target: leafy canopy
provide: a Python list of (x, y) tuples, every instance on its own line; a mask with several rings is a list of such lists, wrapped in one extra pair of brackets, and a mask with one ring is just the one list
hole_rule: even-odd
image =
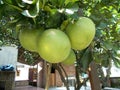
[[(79, 16), (84, 16), (88, 17), (92, 19), (96, 25), (96, 35), (94, 39), (94, 40), (89, 47), (82, 51), (77, 51), (80, 53), (76, 53), (79, 55), (78, 60), (78, 65), (82, 66), (85, 69), (85, 71), (91, 61), (93, 60), (100, 64), (107, 67), (110, 63), (112, 59), (113, 60), (116, 66), (120, 68), (120, 57), (116, 53), (120, 48), (120, 1), (118, 0), (14, 0), (0, 0), (0, 45), (7, 44), (15, 44), (19, 46), (20, 46), (17, 36), (17, 34), (19, 30), (27, 27), (32, 28), (41, 28), (41, 27), (45, 29), (54, 28), (58, 28), (63, 30), (67, 27), (66, 26), (70, 20), (77, 20)], [(79, 61), (80, 57), (82, 59)]]

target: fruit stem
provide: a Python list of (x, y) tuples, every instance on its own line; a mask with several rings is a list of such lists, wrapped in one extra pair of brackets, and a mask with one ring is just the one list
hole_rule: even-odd
[(50, 63), (48, 64), (47, 65), (47, 70), (48, 68), (46, 75), (47, 73), (46, 78), (46, 83), (45, 90), (48, 90), (49, 86), (49, 81), (51, 70), (51, 68), (52, 64)]

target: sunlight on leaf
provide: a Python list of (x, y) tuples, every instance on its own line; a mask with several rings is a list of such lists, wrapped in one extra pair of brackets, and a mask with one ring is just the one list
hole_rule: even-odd
[[(37, 0), (22, 0), (24, 3), (27, 3), (27, 4), (35, 4), (37, 2)], [(39, 1), (39, 0), (38, 0)]]
[(16, 0), (17, 3), (19, 7), (23, 7), (21, 8), (25, 7), (25, 3), (24, 3), (20, 0)]
[(116, 67), (119, 68), (120, 68), (120, 58), (114, 57), (113, 61)]
[(65, 4), (67, 4), (71, 2), (73, 2), (73, 3), (79, 0), (65, 0)]
[(39, 11), (39, 0), (38, 0), (35, 5), (36, 6), (34, 6), (29, 10), (24, 10), (22, 13), (23, 15), (31, 18), (34, 18), (38, 15)]

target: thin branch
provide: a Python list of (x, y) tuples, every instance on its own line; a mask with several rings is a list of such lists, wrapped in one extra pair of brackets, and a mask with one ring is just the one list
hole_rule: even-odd
[(65, 85), (67, 90), (70, 90), (68, 84), (65, 79), (61, 69), (59, 65), (55, 64), (57, 65), (54, 65), (55, 69), (59, 72), (61, 79)]
[(65, 70), (61, 64), (59, 64), (59, 65), (63, 71), (65, 75), (67, 83), (68, 83), (68, 76)]

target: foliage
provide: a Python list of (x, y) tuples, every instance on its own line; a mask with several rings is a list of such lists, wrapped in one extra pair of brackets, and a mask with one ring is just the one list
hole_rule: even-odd
[(92, 19), (96, 25), (96, 35), (93, 41), (89, 47), (81, 51), (75, 51), (77, 56), (77, 61), (76, 66), (78, 67), (78, 71), (81, 72), (86, 72), (90, 62), (94, 60), (94, 61), (103, 66), (107, 67), (111, 66), (111, 62), (113, 61), (116, 66), (120, 68), (120, 58), (117, 54), (117, 51), (120, 50), (120, 1), (118, 0), (14, 0), (0, 0), (0, 45), (7, 44), (15, 44), (19, 46), (20, 46), (19, 42), (17, 38), (17, 33), (18, 33), (20, 29), (22, 29), (26, 27), (35, 28), (41, 28), (41, 27), (45, 29), (54, 28), (58, 28), (64, 30), (69, 22), (69, 21), (73, 20), (77, 20), (79, 16), (84, 16), (88, 17)]

